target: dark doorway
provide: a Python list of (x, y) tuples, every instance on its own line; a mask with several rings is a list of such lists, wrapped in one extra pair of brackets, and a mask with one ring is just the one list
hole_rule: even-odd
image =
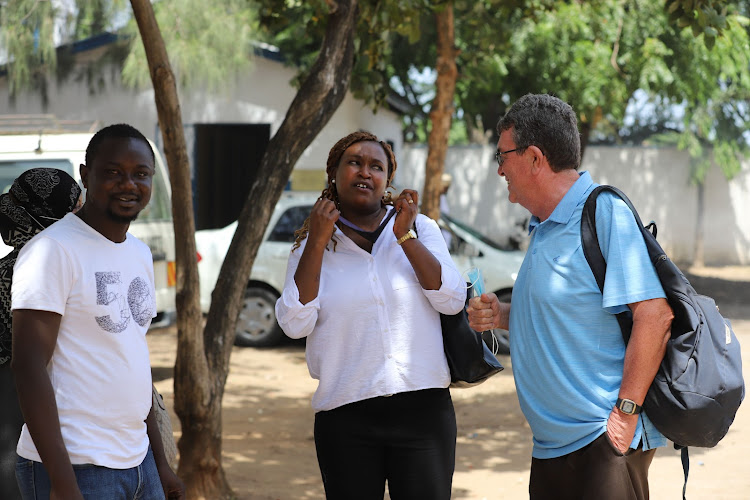
[(270, 124), (194, 124), (194, 171), (193, 184), (196, 230), (222, 228), (237, 219), (251, 187), (256, 178), (259, 165), (270, 139)]

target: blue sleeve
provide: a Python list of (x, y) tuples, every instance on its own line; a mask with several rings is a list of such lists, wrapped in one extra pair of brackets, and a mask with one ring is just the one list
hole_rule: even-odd
[(626, 310), (629, 304), (657, 298), (664, 298), (665, 294), (647, 251), (646, 245), (636, 220), (629, 208), (620, 198), (609, 192), (604, 192), (597, 198), (596, 225), (600, 244), (607, 266), (602, 306), (609, 312), (615, 314)]

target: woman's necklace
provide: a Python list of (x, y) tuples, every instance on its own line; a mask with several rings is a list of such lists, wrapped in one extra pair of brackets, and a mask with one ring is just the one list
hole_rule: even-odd
[(349, 221), (341, 215), (339, 216), (339, 220), (344, 224), (369, 241), (373, 243), (376, 241), (384, 229), (389, 220), (395, 215), (396, 211), (394, 208), (383, 220), (376, 230), (372, 231), (367, 231), (361, 228), (353, 223)]

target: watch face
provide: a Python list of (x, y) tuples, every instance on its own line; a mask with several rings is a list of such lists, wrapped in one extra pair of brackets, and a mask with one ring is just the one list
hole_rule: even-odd
[(633, 414), (635, 410), (635, 406), (633, 402), (625, 400), (626, 401), (622, 401), (621, 405), (621, 409), (624, 413), (629, 414)]

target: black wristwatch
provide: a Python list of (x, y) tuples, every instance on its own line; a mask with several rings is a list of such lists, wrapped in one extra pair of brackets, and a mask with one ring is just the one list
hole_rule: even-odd
[(643, 408), (630, 399), (626, 399), (618, 398), (615, 406), (623, 413), (628, 415), (632, 415), (641, 413)]

